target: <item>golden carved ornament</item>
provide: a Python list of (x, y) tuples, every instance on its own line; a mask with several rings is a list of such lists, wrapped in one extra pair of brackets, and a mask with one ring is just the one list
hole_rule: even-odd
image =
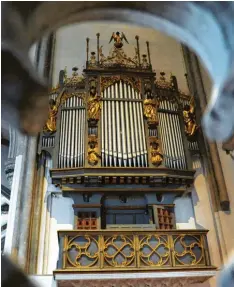
[(50, 99), (49, 102), (49, 113), (47, 121), (43, 129), (43, 132), (47, 132), (52, 133), (56, 132), (56, 122), (58, 110), (58, 108), (56, 104), (56, 101), (52, 99)]
[(116, 48), (115, 46), (111, 49), (108, 57), (105, 57), (102, 50), (102, 45), (99, 49), (100, 61), (100, 65), (106, 67), (118, 65), (127, 67), (131, 68), (135, 68), (138, 66), (138, 62), (136, 60), (136, 56), (135, 56), (132, 58), (127, 56), (123, 49), (121, 48)]
[(92, 166), (98, 165), (97, 164), (98, 162), (101, 157), (101, 155), (99, 153), (98, 144), (98, 140), (96, 135), (92, 134), (88, 136), (88, 146), (89, 144), (88, 151), (88, 156), (87, 154), (88, 163)]
[(190, 140), (194, 140), (194, 136), (195, 136), (198, 129), (198, 126), (196, 122), (195, 115), (195, 109), (194, 98), (191, 98), (189, 105), (185, 105), (183, 109), (183, 117), (185, 125), (185, 133), (189, 141)]
[(172, 90), (173, 88), (171, 81), (167, 81), (165, 77), (165, 73), (164, 72), (160, 72), (160, 78), (158, 80), (156, 79), (155, 83), (157, 87), (157, 88), (162, 89)]
[(157, 166), (161, 165), (161, 164), (163, 160), (163, 155), (160, 148), (159, 143), (159, 141), (157, 137), (153, 136), (151, 137), (149, 137), (150, 145), (150, 159), (152, 164)]
[(84, 79), (85, 79), (83, 75), (79, 75), (77, 71), (78, 71), (78, 68), (77, 67), (73, 67), (72, 77), (67, 77), (67, 73), (66, 68), (64, 69), (65, 73), (64, 78), (64, 85), (67, 87), (74, 87), (82, 83), (83, 81), (84, 83)]
[(117, 75), (119, 76), (109, 76), (101, 77), (101, 90), (102, 92), (107, 88), (117, 82), (121, 80), (126, 83), (129, 84), (135, 89), (139, 92), (141, 91), (141, 83), (139, 78), (125, 76), (121, 76)]
[(153, 125), (158, 125), (158, 115), (159, 101), (156, 99), (145, 99), (143, 102), (144, 116), (146, 117), (148, 124)]
[[(91, 86), (90, 94), (87, 101), (87, 108), (88, 116), (88, 120), (98, 120), (100, 119), (101, 103), (101, 97), (97, 95), (96, 88), (92, 87)], [(92, 90), (95, 89), (95, 90), (93, 93)]]

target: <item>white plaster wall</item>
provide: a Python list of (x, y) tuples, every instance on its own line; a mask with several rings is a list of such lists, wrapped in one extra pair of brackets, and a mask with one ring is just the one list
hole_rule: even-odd
[(72, 71), (72, 67), (76, 66), (79, 68), (79, 72), (81, 73), (86, 62), (86, 37), (90, 38), (90, 52), (93, 51), (97, 52), (96, 34), (100, 32), (100, 46), (103, 46), (104, 55), (107, 56), (110, 50), (113, 46), (113, 41), (110, 45), (109, 43), (112, 33), (117, 31), (124, 32), (129, 43), (129, 45), (124, 43), (124, 50), (128, 56), (133, 57), (135, 54), (134, 47), (136, 47), (136, 42), (135, 38), (136, 34), (140, 37), (139, 41), (140, 45), (140, 54), (147, 54), (146, 41), (150, 42), (151, 59), (152, 65), (159, 77), (160, 71), (164, 71), (168, 76), (171, 72), (175, 74), (181, 89), (186, 92), (188, 91), (186, 81), (184, 77), (185, 71), (180, 45), (180, 43), (169, 37), (153, 29), (135, 26), (127, 24), (127, 25), (114, 22), (88, 22), (86, 23), (73, 25), (64, 27), (59, 29), (56, 34), (56, 43), (54, 61), (53, 82), (53, 86), (57, 85), (59, 72), (62, 69), (67, 65), (68, 76), (71, 76)]
[(215, 216), (212, 207), (211, 203), (210, 194), (204, 174), (198, 171), (195, 175), (194, 187), (192, 192), (192, 196), (194, 209), (196, 220), (196, 225), (197, 229), (205, 229), (209, 230), (207, 237), (210, 254), (211, 260), (211, 264), (217, 267), (221, 266), (220, 251), (218, 247), (218, 239), (216, 231), (217, 229), (215, 221)]
[(188, 195), (178, 198), (177, 198), (174, 200), (175, 208), (176, 228), (179, 229), (196, 229), (195, 218), (193, 206), (191, 197)]
[(72, 208), (73, 200), (70, 198), (61, 197), (63, 196), (61, 194), (54, 197), (52, 197), (52, 199), (51, 214), (49, 232), (49, 249), (48, 247), (49, 252), (48, 257), (47, 274), (52, 274), (55, 269), (56, 269), (59, 252), (58, 239), (58, 235), (57, 231), (60, 230), (71, 230), (73, 229), (74, 217), (74, 213)]

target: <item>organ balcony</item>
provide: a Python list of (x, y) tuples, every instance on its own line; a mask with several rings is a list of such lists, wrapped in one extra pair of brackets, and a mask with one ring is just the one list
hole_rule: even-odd
[[(114, 229), (116, 230), (64, 230), (58, 231), (59, 243), (59, 253), (58, 268), (54, 272), (55, 277), (60, 274), (95, 272), (120, 271), (170, 271), (211, 271), (210, 275), (216, 269), (211, 265), (206, 235), (208, 230), (150, 230), (144, 231), (141, 229), (134, 229), (126, 231)], [(209, 277), (206, 272), (206, 279)]]

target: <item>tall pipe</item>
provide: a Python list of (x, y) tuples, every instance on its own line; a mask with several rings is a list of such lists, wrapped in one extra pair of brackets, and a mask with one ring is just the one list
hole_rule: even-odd
[(100, 33), (98, 33), (96, 34), (97, 38), (97, 61), (99, 65), (99, 41)]
[(86, 38), (86, 69), (88, 67), (89, 55), (89, 38)]
[[(143, 132), (141, 123), (140, 110), (140, 102), (136, 102), (137, 110), (137, 117), (138, 127), (137, 131), (139, 134), (139, 144), (140, 150), (139, 148), (140, 158), (140, 166), (144, 166), (144, 160), (143, 143)], [(140, 94), (136, 91), (135, 90), (136, 99), (139, 100), (139, 98)]]
[(111, 88), (112, 107), (112, 123), (113, 137), (112, 135), (113, 143), (113, 151), (112, 149), (113, 155), (113, 166), (117, 167), (116, 166), (117, 160), (117, 150), (116, 137), (118, 137), (118, 135), (116, 135), (116, 106), (116, 102), (114, 101), (115, 97), (114, 89), (114, 85), (112, 85)]
[(139, 67), (141, 65), (140, 60), (140, 54), (139, 41), (139, 36), (136, 35), (135, 37), (137, 44), (137, 51), (138, 57)]
[[(116, 102), (116, 111), (117, 127), (117, 144), (118, 142), (117, 147), (118, 163), (119, 166), (121, 166), (122, 158), (122, 154), (121, 141), (120, 124), (120, 104), (118, 100)], [(118, 99), (119, 99), (119, 94), (118, 83), (115, 83), (115, 98)]]
[(71, 123), (72, 129), (71, 145), (71, 167), (73, 167), (74, 161), (74, 146), (75, 136), (75, 132), (74, 128), (75, 128), (74, 122), (75, 118), (75, 109), (74, 111), (75, 103), (75, 98), (77, 97), (72, 97), (71, 100), (72, 104), (72, 108), (73, 108), (71, 112), (72, 112), (72, 125)]
[[(131, 142), (130, 140), (131, 136), (130, 134), (131, 132), (131, 128), (129, 124), (129, 117), (128, 106), (128, 102), (129, 101), (124, 101), (125, 112), (126, 120), (126, 132), (127, 150), (127, 154), (128, 166), (131, 166), (132, 162)], [(128, 100), (127, 88), (127, 84), (125, 83), (123, 83), (124, 89), (124, 96), (126, 100)]]
[[(108, 166), (108, 125), (107, 110), (107, 101), (104, 101), (104, 108), (105, 116), (104, 114), (105, 118), (105, 166)], [(107, 96), (106, 95), (106, 88), (104, 91), (104, 98), (105, 100)]]
[[(126, 137), (126, 129), (125, 127), (126, 121), (124, 113), (124, 102), (122, 101), (120, 102), (121, 116), (121, 124), (122, 138), (123, 156), (124, 167), (128, 166), (127, 165), (127, 154)], [(124, 98), (124, 94), (123, 83), (122, 81), (119, 82), (120, 88), (120, 98), (122, 99)]]
[(135, 134), (134, 126), (133, 113), (133, 104), (131, 100), (132, 100), (131, 89), (130, 85), (128, 85), (128, 96), (130, 100), (129, 105), (130, 122), (131, 134), (131, 139), (132, 153), (133, 165), (135, 168), (136, 164), (136, 149), (135, 144), (136, 144), (134, 136)]
[[(103, 107), (101, 111), (101, 148), (102, 162), (102, 166), (105, 166), (104, 159), (105, 150), (104, 149), (104, 128), (105, 130), (104, 123), (104, 115), (105, 109), (104, 111), (105, 106), (104, 105), (105, 101), (103, 101)], [(101, 97), (104, 98), (103, 91)]]
[[(112, 166), (112, 146), (113, 142), (112, 135), (113, 128), (112, 117), (112, 109), (111, 102), (112, 101), (108, 100), (108, 126), (109, 124), (108, 131), (108, 154), (109, 162), (109, 166)], [(107, 98), (110, 98), (111, 96), (111, 87), (108, 87), (107, 90)]]
[(149, 43), (150, 42), (146, 41), (147, 48), (148, 60), (151, 67), (151, 59), (150, 54)]
[[(134, 129), (136, 145), (136, 166), (139, 167), (140, 165), (140, 156), (139, 139), (138, 123), (137, 112), (137, 102), (133, 102), (133, 109), (134, 125)], [(132, 98), (135, 99), (136, 99), (135, 94), (135, 92), (133, 88), (131, 88), (132, 94)]]

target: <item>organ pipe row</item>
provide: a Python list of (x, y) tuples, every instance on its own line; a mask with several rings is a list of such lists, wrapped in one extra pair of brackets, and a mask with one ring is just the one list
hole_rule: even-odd
[(85, 121), (86, 121), (84, 104), (82, 99), (75, 96), (66, 100), (61, 112), (61, 122), (59, 146), (59, 158), (58, 162), (59, 168), (67, 168), (80, 167), (84, 165), (85, 151), (84, 139), (85, 133)]
[(162, 110), (159, 114), (159, 123), (163, 151), (165, 163), (165, 166), (169, 168), (180, 169), (186, 169), (186, 161), (180, 125), (179, 116), (176, 112), (177, 110), (175, 104), (167, 100), (165, 100), (160, 102), (160, 109)]
[(102, 97), (103, 99), (103, 106), (101, 114), (101, 126), (102, 132), (101, 136), (102, 154), (102, 166), (115, 166), (130, 167), (147, 167), (148, 163), (145, 132), (144, 125), (142, 101), (140, 93), (133, 88), (128, 84), (124, 83), (123, 81), (119, 81), (104, 90)]

